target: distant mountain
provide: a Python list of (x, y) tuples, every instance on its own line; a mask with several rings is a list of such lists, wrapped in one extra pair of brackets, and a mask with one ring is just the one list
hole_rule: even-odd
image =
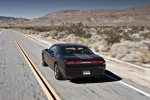
[[(37, 18), (27, 21), (22, 22), (24, 23), (17, 24), (15, 25), (24, 26), (42, 26), (59, 25), (65, 25), (71, 23), (77, 23), (81, 22), (86, 25), (95, 26), (102, 26), (107, 25), (105, 26), (112, 25), (110, 26), (119, 25), (146, 25), (150, 26), (150, 3), (149, 5), (145, 5), (143, 6), (130, 8), (126, 9), (118, 10), (109, 10), (105, 9), (89, 10), (64, 10), (47, 14), (47, 15)], [(11, 21), (11, 18), (8, 20)]]
[(22, 18), (10, 17), (0, 16), (0, 26), (6, 26), (15, 25), (19, 23), (26, 22), (24, 21), (29, 21), (29, 19)]
[(101, 25), (99, 26), (106, 25), (146, 25), (150, 26), (150, 3), (149, 5), (145, 5), (143, 6), (130, 8), (126, 9), (118, 10), (109, 10), (105, 9), (91, 10), (64, 10), (56, 12), (50, 13), (42, 17), (35, 19), (32, 20), (26, 23), (25, 25), (38, 26), (58, 25), (60, 25), (70, 23), (76, 23), (81, 22), (86, 25)]

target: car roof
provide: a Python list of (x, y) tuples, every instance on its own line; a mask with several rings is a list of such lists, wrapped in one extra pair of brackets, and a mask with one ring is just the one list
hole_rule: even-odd
[(87, 47), (85, 46), (80, 44), (70, 43), (59, 43), (57, 44), (53, 44), (55, 45), (64, 47), (62, 46), (82, 46)]

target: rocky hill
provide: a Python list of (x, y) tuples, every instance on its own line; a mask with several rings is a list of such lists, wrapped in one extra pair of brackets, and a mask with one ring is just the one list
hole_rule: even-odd
[(114, 26), (115, 25), (144, 25), (149, 26), (150, 24), (150, 3), (149, 5), (145, 5), (143, 6), (130, 8), (126, 9), (118, 10), (109, 10), (105, 9), (89, 10), (64, 10), (56, 12), (50, 13), (44, 16), (39, 18), (33, 19), (25, 24), (23, 25), (32, 26), (43, 26), (56, 25), (60, 25), (72, 23), (76, 23), (81, 22), (86, 25), (95, 26), (101, 26), (106, 25), (106, 26), (110, 25)]

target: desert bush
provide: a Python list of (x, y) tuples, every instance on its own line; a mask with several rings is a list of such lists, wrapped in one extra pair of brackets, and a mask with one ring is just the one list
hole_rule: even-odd
[(52, 32), (53, 30), (54, 32), (54, 30), (58, 32), (62, 32), (65, 31), (67, 26), (63, 25), (61, 26), (52, 26), (50, 27)]
[(40, 26), (36, 27), (21, 27), (21, 29), (30, 30), (41, 32), (46, 32), (55, 30), (54, 29), (54, 27), (52, 26)]
[(125, 31), (121, 28), (123, 27), (118, 26), (114, 26), (112, 29), (113, 31), (117, 33), (121, 33)]
[(134, 63), (138, 62), (145, 63), (149, 63), (149, 60), (148, 60), (150, 56), (149, 56), (150, 54), (148, 54), (150, 50), (150, 44), (149, 40), (142, 40), (144, 41), (134, 42), (128, 41), (124, 41), (120, 43), (115, 43), (117, 44), (112, 45), (110, 52), (111, 52), (111, 56), (119, 59), (124, 61), (131, 62), (136, 62)]
[(31, 30), (33, 30), (33, 27), (22, 27), (19, 29)]
[(71, 36), (67, 37), (67, 42), (70, 43), (74, 43), (85, 44), (84, 39), (85, 41), (85, 39), (78, 37), (73, 37), (75, 36), (70, 34), (70, 35)]
[(70, 35), (68, 34), (75, 34), (73, 35), (86, 38), (90, 38), (91, 36), (91, 34), (87, 33), (86, 32), (84, 29), (84, 25), (82, 23), (79, 23), (75, 24), (71, 24), (70, 26), (66, 27), (66, 31), (67, 29), (66, 34)]
[(121, 41), (121, 37), (122, 37), (120, 33), (116, 33), (112, 31), (114, 30), (104, 30), (103, 33), (104, 35), (105, 33), (106, 37), (105, 39), (109, 45), (111, 45), (115, 43), (119, 43)]
[(131, 33), (136, 33), (141, 31), (145, 31), (147, 28), (147, 26), (133, 26), (129, 27), (131, 28)]
[(53, 36), (57, 36), (57, 39), (62, 40), (62, 39), (66, 39), (67, 36), (66, 35), (64, 32), (60, 32), (56, 34)]
[(97, 44), (98, 44), (97, 47), (94, 48), (97, 48), (97, 51), (104, 52), (108, 52), (110, 48), (110, 47), (107, 42), (106, 40), (100, 40), (102, 41), (98, 41)]
[(150, 26), (147, 26), (146, 29), (150, 31)]
[(150, 32), (147, 32), (140, 34), (141, 37), (145, 39), (150, 39)]
[(132, 30), (134, 31), (138, 31), (139, 29), (139, 27), (137, 26), (131, 26)]
[(140, 31), (144, 31), (146, 27), (142, 26), (141, 26), (139, 30)]
[(127, 54), (129, 53), (128, 48), (126, 45), (126, 43), (117, 43), (113, 45), (112, 46), (110, 52), (111, 52), (111, 56), (116, 58), (121, 59)]
[(52, 38), (53, 39), (55, 39), (54, 35)]
[(141, 58), (141, 63), (149, 63), (150, 65), (150, 50), (142, 50), (139, 55), (140, 60)]
[(95, 52), (99, 52), (99, 45), (101, 45), (97, 42), (95, 43), (89, 44), (88, 47), (92, 48)]
[(48, 33), (43, 33), (42, 35), (43, 37), (47, 37), (51, 35)]
[(122, 39), (127, 40), (132, 40), (131, 36), (129, 36), (131, 35), (126, 32), (123, 32), (122, 35)]

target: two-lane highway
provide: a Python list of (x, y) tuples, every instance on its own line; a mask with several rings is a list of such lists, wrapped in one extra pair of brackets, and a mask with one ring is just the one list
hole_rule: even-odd
[[(149, 100), (150, 98), (149, 97), (142, 94), (137, 91), (122, 84), (121, 85), (118, 79), (118, 81), (114, 81), (114, 80), (108, 77), (103, 75), (102, 77), (94, 80), (95, 79), (80, 79), (71, 81), (69, 80), (59, 81), (54, 78), (54, 74), (53, 70), (50, 69), (50, 67), (43, 67), (41, 63), (42, 63), (41, 56), (41, 51), (46, 47), (42, 45), (16, 32), (11, 30), (4, 30), (0, 36), (0, 72), (1, 81), (0, 84), (0, 99), (10, 100), (10, 98), (12, 98), (16, 100), (22, 99), (27, 100), (35, 100), (39, 99), (42, 100), (46, 100), (47, 98), (31, 70), (30, 69), (22, 54), (13, 39), (12, 34), (18, 42), (32, 61), (55, 91), (62, 100), (137, 100), (135, 99), (142, 100)], [(107, 71), (109, 72), (107, 73), (113, 73), (111, 72)]]

